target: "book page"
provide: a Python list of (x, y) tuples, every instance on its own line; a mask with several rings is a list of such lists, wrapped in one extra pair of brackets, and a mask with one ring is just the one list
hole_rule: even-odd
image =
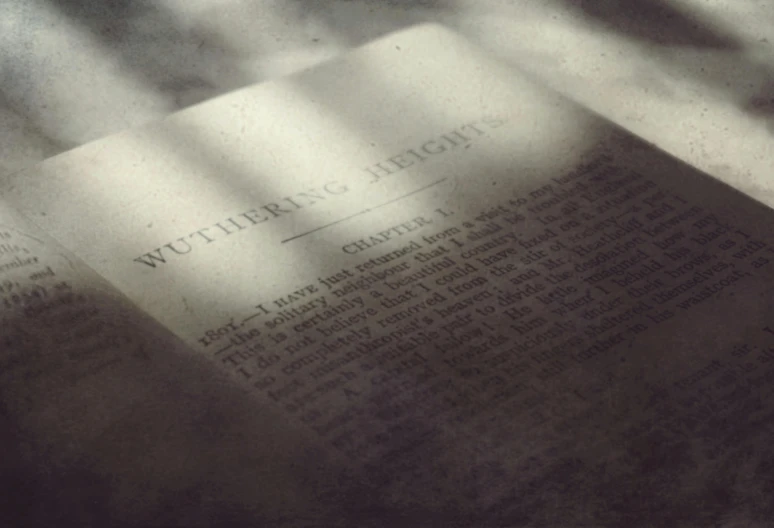
[(428, 27), (389, 37), (338, 61), (297, 76), (230, 94), (151, 126), (89, 145), (4, 182), (3, 189), (21, 208), (152, 316), (271, 410), (310, 435), (350, 476), (331, 486), (358, 519), (439, 522), (461, 519), (535, 526), (755, 525), (771, 517), (769, 425), (774, 333), (769, 300), (774, 285), (773, 212), (748, 197), (700, 173), (497, 63), (442, 29)]

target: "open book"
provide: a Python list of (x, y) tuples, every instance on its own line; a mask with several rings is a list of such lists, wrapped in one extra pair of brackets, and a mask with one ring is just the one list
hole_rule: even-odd
[(395, 34), (303, 74), (231, 93), (146, 127), (86, 145), (0, 182), (0, 402), (4, 509), (10, 524), (98, 526), (765, 526), (774, 516), (774, 452), (771, 447), (774, 370), (774, 212), (487, 56), (473, 45), (441, 28), (428, 26)]

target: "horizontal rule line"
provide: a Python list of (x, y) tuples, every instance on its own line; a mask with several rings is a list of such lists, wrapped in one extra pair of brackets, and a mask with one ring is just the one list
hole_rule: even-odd
[(361, 211), (346, 217), (289, 238), (282, 241), (284, 243), (292, 241), (319, 231), (362, 215), (399, 201), (443, 183), (448, 178), (443, 178), (432, 183), (410, 192), (406, 194), (370, 208)]

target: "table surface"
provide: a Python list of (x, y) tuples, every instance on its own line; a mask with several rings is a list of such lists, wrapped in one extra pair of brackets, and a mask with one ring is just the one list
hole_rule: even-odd
[(14, 172), (53, 155), (126, 128), (136, 126), (230, 90), (306, 68), (387, 33), (423, 22), (438, 22), (459, 31), (516, 65), (529, 71), (596, 110), (692, 164), (774, 206), (772, 134), (774, 126), (774, 2), (767, 0), (164, 0), (2, 0), (0, 10), (0, 175)]

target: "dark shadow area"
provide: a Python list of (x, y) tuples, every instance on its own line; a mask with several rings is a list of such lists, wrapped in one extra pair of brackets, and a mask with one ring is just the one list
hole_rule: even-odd
[[(64, 313), (81, 318), (76, 306), (56, 308), (36, 319), (3, 311), (0, 315), (3, 332), (0, 336), (0, 447), (4, 451), (0, 461), (0, 522), (9, 528), (21, 527), (80, 526), (140, 527), (159, 526), (204, 527), (303, 526), (322, 520), (332, 527), (349, 505), (332, 501), (323, 492), (345, 482), (345, 470), (307, 442), (294, 426), (280, 426), (282, 417), (256, 403), (254, 397), (234, 384), (202, 357), (193, 354), (180, 341), (120, 297), (93, 292), (79, 304), (97, 308), (92, 320), (99, 320), (122, 343), (86, 360), (73, 360), (71, 355), (85, 346), (71, 347), (74, 331), (88, 327), (87, 319), (72, 326), (58, 322)], [(11, 363), (9, 357), (26, 356), (24, 361)], [(43, 368), (47, 373), (39, 377), (35, 370)], [(350, 479), (345, 485), (358, 487)]]
[(560, 0), (568, 9), (581, 15), (596, 24), (602, 31), (617, 33), (628, 38), (662, 46), (701, 48), (721, 50), (741, 50), (741, 44), (735, 37), (705, 27), (701, 18), (667, 0)]
[(322, 3), (299, 0), (291, 0), (301, 21), (310, 19), (320, 23), (331, 33), (351, 47), (358, 46), (392, 32), (422, 23), (435, 22), (444, 17), (456, 13), (460, 3), (456, 0), (364, 0), (348, 2), (341, 2), (333, 6)]

